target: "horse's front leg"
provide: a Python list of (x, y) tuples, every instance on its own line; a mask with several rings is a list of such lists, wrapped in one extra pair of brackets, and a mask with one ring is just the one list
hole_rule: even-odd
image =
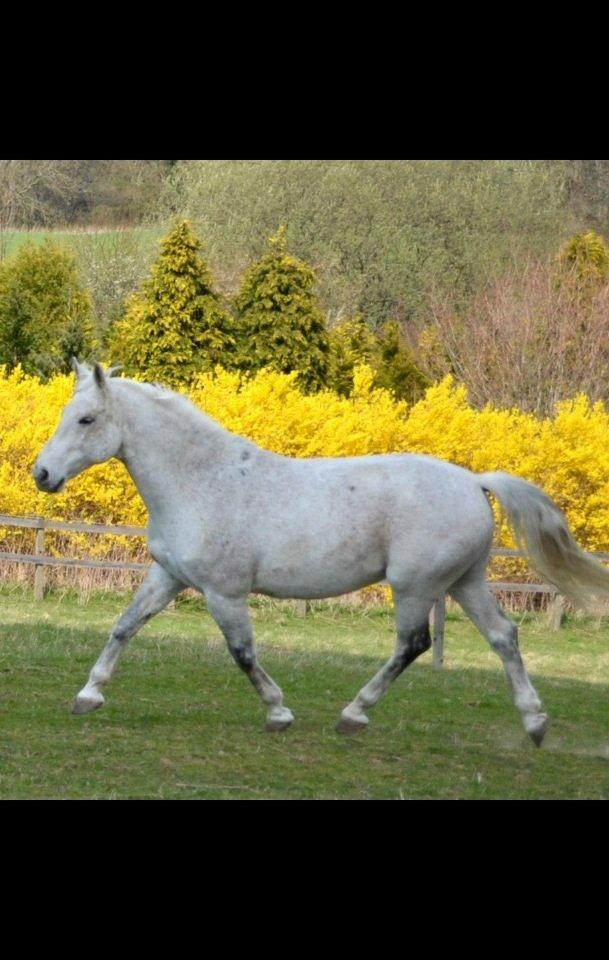
[(101, 688), (111, 679), (121, 654), (129, 639), (146, 623), (154, 616), (163, 610), (172, 599), (184, 588), (184, 584), (177, 580), (156, 563), (154, 563), (130, 605), (111, 632), (109, 640), (90, 673), (87, 683), (72, 703), (71, 712), (76, 715), (86, 714), (103, 706), (104, 700)]
[(281, 690), (257, 662), (252, 628), (246, 598), (228, 598), (220, 595), (214, 591), (206, 589), (204, 592), (209, 612), (217, 623), (227, 642), (230, 652), (237, 664), (247, 676), (268, 708), (266, 726), (267, 731), (281, 731), (290, 726), (294, 719), (292, 712), (283, 705), (283, 695)]

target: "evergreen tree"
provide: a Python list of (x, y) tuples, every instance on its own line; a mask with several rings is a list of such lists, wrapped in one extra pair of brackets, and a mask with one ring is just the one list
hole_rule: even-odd
[(382, 326), (379, 331), (379, 356), (376, 368), (375, 385), (386, 389), (392, 392), (396, 399), (412, 401), (418, 399), (430, 384), (429, 380), (417, 366), (414, 358), (403, 338), (398, 322), (390, 321)]
[(45, 377), (58, 372), (69, 372), (71, 355), (85, 359), (90, 355), (93, 345), (92, 306), (88, 293), (81, 285), (74, 257), (67, 251), (46, 240), (41, 246), (27, 245), (20, 248), (14, 257), (0, 265), (0, 363), (13, 367), (20, 364), (27, 373)]
[(562, 266), (572, 271), (579, 282), (583, 284), (594, 285), (609, 279), (609, 247), (602, 236), (592, 230), (586, 233), (574, 236), (563, 248), (559, 256), (559, 261)]
[(115, 324), (109, 339), (109, 352), (112, 360), (121, 363), (128, 374), (138, 373), (172, 386), (189, 385), (200, 373), (213, 370), (216, 365), (231, 366), (235, 341), (233, 320), (214, 290), (211, 273), (199, 254), (201, 244), (188, 220), (178, 222), (161, 244), (161, 254), (152, 267), (149, 279), (127, 300), (125, 316)]
[(430, 384), (429, 380), (419, 368), (401, 333), (399, 325), (395, 321), (387, 322), (375, 334), (360, 316), (341, 323), (330, 332), (329, 386), (341, 395), (349, 396), (353, 388), (353, 375), (355, 367), (366, 363), (374, 372), (374, 386), (389, 390), (398, 400), (417, 400)]
[(313, 269), (287, 253), (285, 228), (281, 228), (277, 236), (271, 237), (266, 255), (246, 272), (235, 303), (240, 329), (240, 337), (237, 366), (251, 372), (267, 366), (283, 373), (298, 371), (300, 385), (307, 390), (318, 389), (326, 384), (328, 371), (329, 339), (324, 316), (315, 299), (314, 292), (316, 278)]
[(373, 332), (360, 315), (351, 319), (345, 320), (330, 330), (330, 344), (328, 384), (333, 390), (343, 396), (349, 396), (353, 388), (353, 375), (355, 367), (362, 364), (367, 364), (374, 369), (378, 365), (379, 357), (379, 343)]

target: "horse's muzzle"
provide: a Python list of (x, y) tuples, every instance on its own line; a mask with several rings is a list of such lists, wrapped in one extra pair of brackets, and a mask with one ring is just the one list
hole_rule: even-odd
[(59, 493), (65, 484), (65, 478), (61, 477), (58, 481), (56, 478), (51, 477), (47, 469), (37, 465), (33, 471), (33, 476), (39, 490), (49, 493)]

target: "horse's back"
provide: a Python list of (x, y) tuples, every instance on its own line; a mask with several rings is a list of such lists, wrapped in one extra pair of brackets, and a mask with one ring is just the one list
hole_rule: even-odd
[[(471, 513), (472, 517), (465, 517), (466, 521), (475, 521), (486, 501), (480, 482), (475, 474), (452, 463), (427, 456), (408, 454), (389, 454), (361, 457), (300, 460), (289, 460), (290, 468), (287, 472), (292, 501), (324, 503), (330, 502), (339, 515), (349, 512), (383, 514), (391, 518), (406, 511), (414, 526), (418, 521), (426, 524), (433, 523), (434, 517), (443, 525), (448, 517), (456, 520), (455, 507), (460, 515)], [(488, 510), (482, 509), (483, 515), (488, 519)]]
[(315, 596), (318, 582), (332, 582), (332, 592), (344, 592), (387, 577), (393, 584), (408, 583), (414, 586), (421, 580), (452, 581), (488, 550), (492, 536), (492, 514), (476, 475), (455, 465), (428, 457), (407, 454), (330, 459), (290, 460), (284, 457), (269, 485), (262, 482), (257, 496), (263, 508), (257, 512), (257, 578), (260, 589), (276, 592), (279, 581), (287, 580), (286, 589), (290, 591), (293, 580), (304, 576), (306, 594)]

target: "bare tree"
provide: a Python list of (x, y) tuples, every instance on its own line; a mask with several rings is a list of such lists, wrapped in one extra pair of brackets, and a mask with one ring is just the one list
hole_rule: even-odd
[(64, 165), (67, 161), (49, 160), (0, 160), (0, 256), (4, 254), (4, 231), (20, 226), (30, 226), (36, 223), (44, 223), (48, 218), (49, 198), (65, 197), (70, 188), (70, 180), (69, 171)]
[(157, 203), (163, 181), (169, 170), (171, 162), (155, 160), (0, 160), (0, 242), (4, 231), (21, 227), (64, 225), (75, 223), (113, 225), (139, 222)]
[(569, 167), (569, 175), (567, 183), (571, 204), (585, 223), (605, 232), (609, 231), (609, 160), (571, 160)]
[(44, 193), (65, 194), (69, 188), (69, 170), (63, 165), (71, 161), (47, 160), (0, 160), (0, 225), (5, 229), (28, 223), (43, 214), (45, 205)]
[(584, 391), (592, 400), (609, 398), (609, 282), (595, 287), (579, 283), (576, 276), (561, 274), (554, 265), (532, 262), (523, 270), (513, 269), (500, 278), (493, 280), (467, 311), (458, 314), (446, 297), (436, 297), (431, 309), (432, 328), (452, 371), (468, 386), (472, 401), (480, 406), (490, 402), (506, 407), (513, 406), (545, 414), (551, 413), (557, 402)]

